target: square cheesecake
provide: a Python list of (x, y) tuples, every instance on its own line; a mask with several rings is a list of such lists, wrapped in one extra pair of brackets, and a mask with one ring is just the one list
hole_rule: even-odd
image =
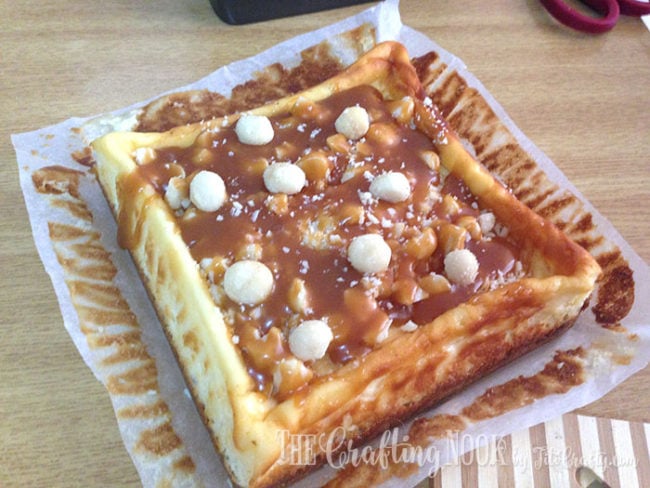
[[(521, 203), (468, 152), (425, 94), (405, 48), (394, 41), (378, 45), (341, 73), (312, 88), (249, 111), (156, 133), (113, 132), (92, 142), (98, 178), (117, 221), (119, 243), (131, 252), (198, 408), (235, 485), (263, 487), (287, 483), (314, 469), (333, 453), (327, 449), (364, 442), (555, 336), (574, 322), (593, 289), (600, 270), (591, 255)], [(313, 444), (289, 445), (288, 438), (313, 439)]]

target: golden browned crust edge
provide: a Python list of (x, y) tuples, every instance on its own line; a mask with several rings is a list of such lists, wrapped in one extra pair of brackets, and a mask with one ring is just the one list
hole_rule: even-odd
[[(480, 368), (470, 375), (459, 381), (437, 387), (421, 400), (396, 410), (378, 422), (369, 426), (364, 434), (350, 438), (351, 443), (345, 443), (345, 448), (356, 448), (382, 435), (385, 431), (400, 425), (404, 423), (405, 419), (410, 419), (440, 404), (450, 397), (497, 370), (509, 364), (559, 336), (571, 327), (577, 318), (577, 316), (566, 321), (557, 327), (550, 330), (544, 335), (536, 337), (532, 333), (530, 339), (521, 339), (523, 346), (517, 349), (511, 348), (497, 361), (494, 356), (489, 356), (489, 360), (482, 363)], [(292, 471), (278, 471), (267, 477), (261, 485), (251, 485), (263, 487), (279, 487), (289, 485), (305, 477), (317, 467), (323, 466), (327, 461), (327, 453), (320, 453), (314, 464), (309, 466), (297, 467)]]

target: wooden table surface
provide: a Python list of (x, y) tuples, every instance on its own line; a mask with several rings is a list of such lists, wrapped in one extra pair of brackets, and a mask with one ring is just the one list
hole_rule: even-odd
[[(18, 180), (16, 161), (9, 135), (35, 129), (75, 116), (86, 116), (116, 109), (193, 81), (230, 62), (248, 56), (288, 38), (344, 18), (367, 8), (369, 4), (245, 26), (230, 26), (217, 19), (207, 0), (175, 0), (103, 2), (95, 0), (22, 0), (18, 2), (0, 2), (0, 151), (2, 176), (0, 180), (0, 261), (2, 268), (0, 294), (0, 487), (139, 486), (138, 476), (122, 444), (107, 394), (81, 359), (64, 328), (53, 289), (36, 252)], [(550, 19), (537, 1), (496, 0), (488, 3), (476, 1), (402, 0), (401, 10), (404, 23), (423, 32), (462, 59), (504, 107), (518, 126), (563, 170), (572, 182), (616, 227), (646, 263), (650, 260), (650, 33), (639, 19), (623, 18), (612, 32), (598, 37), (569, 32)], [(581, 409), (582, 413), (650, 422), (650, 368), (646, 368), (597, 402)]]

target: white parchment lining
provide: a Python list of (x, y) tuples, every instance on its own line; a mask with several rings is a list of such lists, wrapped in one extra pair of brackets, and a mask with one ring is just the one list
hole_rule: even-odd
[[(390, 0), (334, 25), (286, 41), (254, 57), (233, 63), (192, 84), (172, 91), (207, 88), (227, 96), (234, 87), (268, 65), (278, 61), (289, 67), (300, 63), (298, 53), (307, 46), (319, 43), (331, 36), (370, 22), (376, 26), (379, 41), (393, 39), (404, 43), (413, 57), (435, 50), (452, 70), (457, 70), (468, 83), (479, 91), (522, 146), (554, 182), (578, 196), (592, 215), (600, 233), (621, 249), (634, 272), (636, 301), (632, 311), (622, 323), (629, 332), (638, 336), (635, 342), (597, 326), (591, 313), (583, 314), (572, 329), (554, 341), (474, 384), (430, 412), (456, 414), (491, 386), (500, 384), (520, 375), (533, 375), (552, 358), (555, 351), (569, 349), (581, 345), (587, 348), (594, 341), (611, 343), (612, 355), (622, 352), (634, 354), (631, 363), (624, 365), (615, 364), (606, 355), (591, 359), (588, 381), (563, 395), (552, 395), (503, 416), (471, 425), (466, 431), (461, 451), (470, 450), (485, 442), (486, 436), (504, 435), (545, 421), (596, 400), (647, 364), (650, 358), (650, 289), (650, 270), (613, 227), (580, 194), (559, 170), (514, 124), (478, 80), (467, 71), (463, 63), (421, 33), (402, 25), (399, 15), (397, 0)], [(93, 226), (101, 231), (103, 244), (110, 253), (119, 272), (116, 280), (141, 324), (149, 353), (156, 359), (162, 396), (172, 411), (174, 424), (197, 467), (198, 474), (205, 486), (227, 486), (227, 476), (191, 401), (187, 396), (184, 382), (149, 300), (128, 254), (116, 245), (116, 225), (98, 185), (90, 175), (83, 182), (81, 191), (94, 216)], [(50, 206), (48, 199), (35, 190), (30, 175), (39, 168), (56, 164), (76, 169), (84, 169), (70, 157), (72, 152), (83, 148), (83, 143), (74, 129), (93, 117), (72, 118), (53, 126), (11, 137), (17, 156), (21, 184), (37, 249), (54, 286), (65, 326), (82, 357), (98, 379), (104, 383), (106, 379), (95, 350), (90, 349), (79, 327), (79, 320), (65, 283), (65, 273), (57, 261), (48, 232), (48, 221), (75, 223), (68, 213)], [(119, 421), (120, 431), (145, 486), (155, 486), (160, 467), (139, 458), (131, 449), (139, 427), (126, 421)], [(431, 472), (435, 465), (426, 465), (410, 479), (393, 480), (389, 485), (404, 486), (417, 483)], [(441, 442), (436, 445), (439, 456), (435, 463), (452, 461), (458, 447)], [(327, 467), (298, 485), (311, 486), (332, 474), (332, 469)], [(111, 395), (116, 410), (133, 399)], [(123, 114), (143, 103), (115, 111), (116, 115)]]

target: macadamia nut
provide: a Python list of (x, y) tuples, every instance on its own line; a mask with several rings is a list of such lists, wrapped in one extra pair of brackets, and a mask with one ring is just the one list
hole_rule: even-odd
[(468, 285), (475, 281), (478, 273), (479, 265), (477, 258), (472, 252), (466, 249), (460, 249), (449, 252), (444, 259), (445, 272), (450, 281), (456, 284), (463, 285)]
[(263, 177), (265, 185), (268, 191), (272, 193), (285, 193), (290, 195), (300, 192), (305, 185), (306, 179), (305, 172), (297, 165), (287, 162), (279, 162), (269, 166), (264, 170)]
[(328, 324), (321, 320), (308, 320), (303, 322), (292, 330), (289, 335), (289, 346), (292, 353), (298, 358), (304, 361), (316, 360), (322, 358), (325, 354), (329, 345), (333, 339), (333, 334)]
[(247, 114), (243, 114), (238, 120), (236, 124), (235, 131), (241, 143), (251, 145), (264, 145), (270, 142), (274, 136), (274, 131), (270, 120), (266, 116)]
[(364, 136), (367, 132), (369, 128), (370, 122), (369, 116), (367, 112), (363, 107), (357, 106), (350, 106), (343, 110), (335, 122), (335, 127), (338, 133), (343, 134), (346, 138), (355, 140)]
[(225, 203), (227, 195), (224, 181), (218, 174), (207, 170), (202, 170), (194, 176), (190, 184), (190, 201), (200, 210), (208, 212), (216, 211)]
[(409, 182), (407, 178), (403, 173), (397, 172), (386, 172), (375, 177), (371, 183), (369, 188), (372, 195), (376, 198), (393, 203), (402, 202), (406, 200), (411, 195), (411, 190)]
[(353, 267), (360, 272), (366, 274), (378, 273), (387, 269), (391, 260), (392, 252), (390, 247), (379, 234), (366, 234), (354, 238), (348, 247), (348, 259)]
[(293, 391), (299, 388), (310, 380), (313, 376), (313, 371), (306, 366), (303, 361), (294, 357), (288, 357), (280, 360), (273, 372), (273, 390), (281, 394)]
[(226, 295), (232, 300), (240, 304), (253, 305), (263, 302), (270, 294), (273, 288), (274, 282), (273, 274), (269, 268), (259, 261), (247, 260), (243, 260), (234, 263), (225, 272), (223, 284)]

